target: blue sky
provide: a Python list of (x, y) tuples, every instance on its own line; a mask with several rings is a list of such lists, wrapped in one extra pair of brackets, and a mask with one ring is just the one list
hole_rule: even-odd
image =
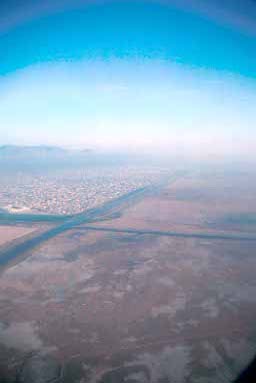
[(218, 1), (205, 2), (197, 1), (128, 1), (74, 2), (64, 1), (61, 6), (57, 0), (42, 8), (37, 2), (26, 1), (21, 9), (18, 2), (12, 1), (9, 7), (3, 5), (0, 20), (0, 143), (29, 144), (50, 144), (140, 150), (178, 153), (182, 151), (189, 154), (251, 156), (255, 154), (256, 90), (256, 29), (252, 16), (255, 9), (250, 1), (230, 7), (230, 1), (223, 1), (221, 9)]

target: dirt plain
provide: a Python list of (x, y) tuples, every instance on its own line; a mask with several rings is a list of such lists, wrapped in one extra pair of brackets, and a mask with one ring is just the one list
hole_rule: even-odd
[(0, 225), (0, 246), (5, 245), (6, 245), (6, 243), (14, 240), (23, 236), (31, 233), (35, 231), (35, 228), (31, 227), (21, 226)]
[(189, 232), (228, 233), (255, 233), (256, 217), (256, 203), (255, 199), (256, 187), (255, 175), (254, 172), (234, 174), (227, 174), (224, 172), (216, 174), (204, 174), (199, 173), (179, 178), (160, 191), (146, 197), (141, 201), (133, 206), (129, 206), (123, 211), (121, 216), (109, 221), (97, 223), (97, 225), (111, 227), (126, 228), (128, 227), (140, 229)]
[[(255, 256), (256, 242), (191, 238), (173, 238), (155, 235), (90, 231), (83, 225), (53, 238), (32, 251), (31, 255), (21, 262), (4, 271), (0, 280), (0, 367), (14, 375), (25, 355), (37, 352), (55, 356), (63, 365), (63, 382), (117, 383), (121, 382), (136, 383), (162, 383), (166, 382), (185, 383), (214, 383), (231, 382), (256, 353), (256, 330), (255, 326), (256, 308)], [(118, 218), (102, 222), (96, 225), (120, 228), (125, 227), (162, 230), (246, 233), (255, 233), (255, 227), (253, 218), (256, 213), (255, 192), (256, 187), (246, 173), (229, 177), (214, 174), (207, 177), (200, 175), (182, 179), (160, 191), (125, 209)]]

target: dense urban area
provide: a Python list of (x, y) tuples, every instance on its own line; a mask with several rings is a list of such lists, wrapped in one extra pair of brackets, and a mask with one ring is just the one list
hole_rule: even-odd
[(113, 166), (111, 167), (97, 167), (74, 170), (74, 169), (62, 171), (54, 174), (33, 174), (22, 172), (1, 175), (0, 192), (0, 210), (12, 213), (40, 213), (51, 214), (72, 215), (102, 204), (107, 201), (120, 196), (130, 191), (155, 183), (160, 178), (158, 177), (168, 172), (163, 169), (155, 168), (139, 168), (126, 166), (118, 167)]

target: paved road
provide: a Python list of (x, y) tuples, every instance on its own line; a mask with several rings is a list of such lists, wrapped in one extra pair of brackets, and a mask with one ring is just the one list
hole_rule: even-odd
[(229, 234), (219, 233), (209, 233), (199, 232), (201, 233), (193, 232), (189, 233), (185, 232), (166, 231), (150, 230), (145, 230), (125, 228), (122, 229), (106, 227), (98, 226), (87, 226), (79, 227), (79, 230), (87, 230), (98, 231), (118, 233), (128, 233), (142, 235), (168, 236), (170, 237), (191, 238), (207, 239), (220, 240), (224, 240), (247, 241), (256, 241), (256, 236), (242, 235)]
[[(98, 207), (90, 209), (77, 215), (66, 217), (66, 220), (45, 232), (28, 239), (23, 242), (19, 242), (15, 244), (11, 244), (5, 248), (0, 253), (0, 267), (3, 267), (21, 255), (32, 250), (37, 246), (50, 239), (68, 230), (79, 227), (81, 229), (80, 225), (98, 222), (111, 217), (111, 214), (118, 213), (128, 204), (133, 204), (140, 200), (145, 196), (155, 192), (162, 188), (166, 184), (167, 180), (165, 180), (157, 185), (139, 188), (131, 192), (125, 194)], [(251, 241), (256, 241), (256, 237), (219, 233), (221, 234), (175, 232), (152, 230), (123, 229), (103, 227), (91, 226), (87, 225), (84, 229), (89, 230), (107, 231), (111, 232), (122, 233), (144, 234), (185, 238), (194, 238), (228, 240)], [(167, 181), (169, 182), (177, 180), (180, 176), (175, 175)]]
[(72, 218), (67, 218), (65, 222), (52, 228), (47, 231), (40, 234), (23, 242), (12, 245), (1, 251), (0, 252), (0, 267), (7, 265), (11, 261), (28, 251), (29, 251), (46, 241), (64, 232), (82, 224), (91, 222), (100, 221), (113, 212), (119, 211), (125, 207), (129, 203), (134, 203), (142, 198), (147, 194), (151, 193), (157, 188), (154, 186), (149, 186), (147, 187), (142, 187), (121, 196), (98, 207), (90, 209), (84, 212), (71, 217)]

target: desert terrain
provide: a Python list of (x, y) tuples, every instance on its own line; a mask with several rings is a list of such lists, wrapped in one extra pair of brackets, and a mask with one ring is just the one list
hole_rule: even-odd
[[(247, 234), (251, 236), (255, 233), (254, 217), (256, 213), (255, 192), (256, 185), (247, 174), (232, 175), (228, 177), (222, 174), (199, 175), (181, 178), (148, 195), (111, 213), (109, 219), (93, 224), (98, 228), (105, 227), (114, 231), (91, 230), (89, 225), (83, 223), (46, 241), (30, 251), (25, 258), (5, 269), (0, 278), (0, 368), (9, 376), (15, 376), (25, 358), (32, 354), (48, 355), (57, 359), (62, 367), (61, 382), (117, 383), (121, 382), (138, 383), (150, 382), (205, 383), (232, 382), (256, 353), (256, 330), (255, 326), (256, 308), (255, 258), (256, 240), (239, 240), (239, 236)], [(184, 238), (146, 233), (136, 233), (137, 229), (192, 233), (232, 233), (236, 239), (200, 238)], [(119, 229), (132, 228), (134, 232), (115, 232), (115, 228)]]
[(19, 226), (10, 226), (0, 225), (0, 246), (6, 244), (7, 242), (12, 241), (18, 238), (22, 237), (35, 231), (35, 228)]

